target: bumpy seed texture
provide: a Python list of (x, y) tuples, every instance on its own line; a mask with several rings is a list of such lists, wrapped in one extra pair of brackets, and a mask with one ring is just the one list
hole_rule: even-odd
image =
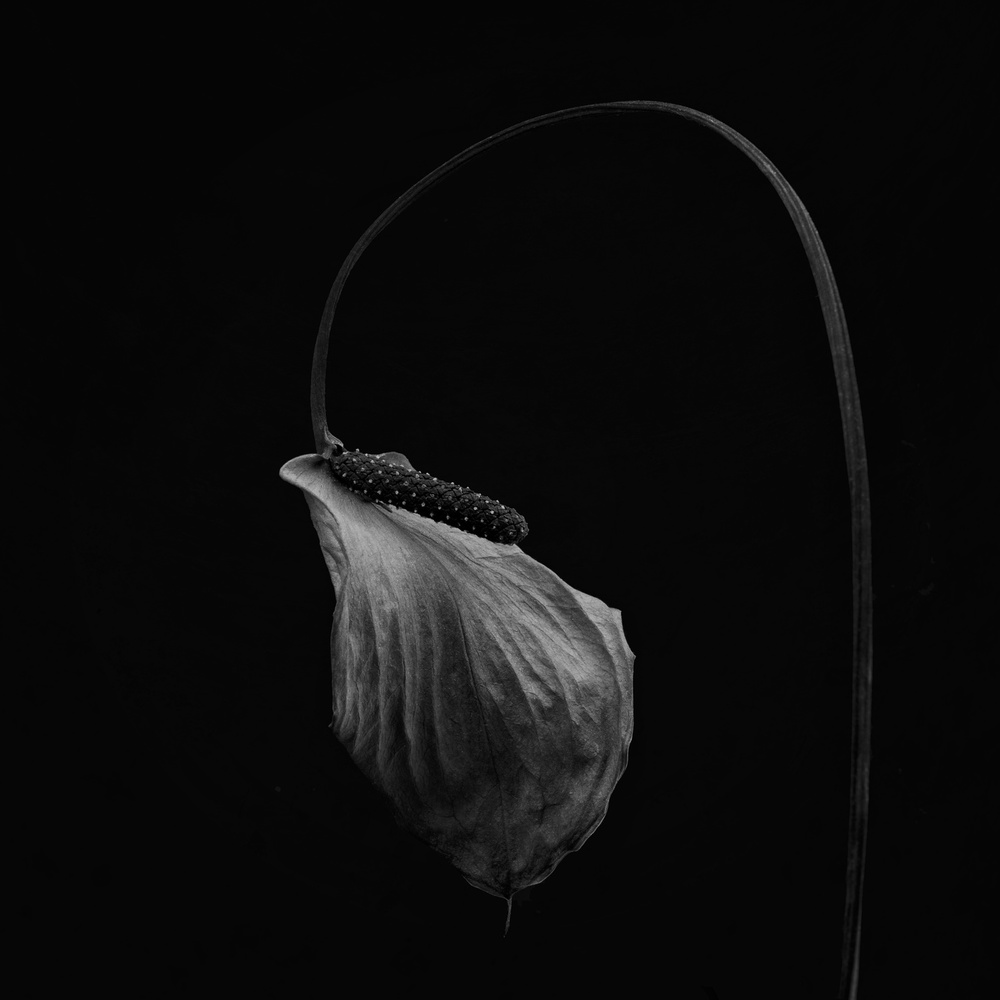
[(464, 487), (437, 479), (428, 474), (393, 463), (379, 456), (357, 452), (345, 452), (329, 459), (333, 474), (352, 491), (373, 501), (402, 508), (498, 543), (519, 544), (528, 534), (527, 522), (516, 510)]

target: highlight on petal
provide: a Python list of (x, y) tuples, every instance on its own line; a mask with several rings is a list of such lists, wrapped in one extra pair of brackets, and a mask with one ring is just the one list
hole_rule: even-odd
[(392, 801), (401, 824), (450, 859), (472, 885), (505, 898), (546, 878), (567, 853), (579, 849), (603, 820), (613, 790), (625, 768), (633, 730), (632, 672), (634, 657), (624, 637), (620, 612), (573, 588), (516, 546), (499, 544), (409, 512), (368, 502), (338, 483), (321, 455), (303, 455), (283, 465), (280, 476), (304, 491), (336, 593), (332, 635), (333, 729), (363, 772)]

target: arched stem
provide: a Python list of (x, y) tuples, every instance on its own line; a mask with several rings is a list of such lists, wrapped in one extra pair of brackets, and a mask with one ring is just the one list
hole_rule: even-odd
[(735, 130), (706, 114), (683, 106), (653, 101), (626, 101), (584, 105), (549, 113), (511, 126), (465, 149), (421, 179), (392, 203), (371, 225), (352, 248), (335, 279), (322, 316), (314, 352), (311, 391), (312, 414), (317, 451), (322, 453), (334, 440), (327, 429), (325, 389), (330, 329), (346, 279), (366, 248), (406, 208), (459, 167), (502, 142), (532, 130), (576, 118), (623, 113), (667, 113), (706, 126), (738, 147), (768, 178), (791, 217), (807, 255), (821, 303), (838, 392), (849, 484), (852, 528), (853, 625), (852, 737), (846, 895), (839, 998), (851, 1000), (856, 996), (860, 953), (861, 910), (867, 833), (871, 742), (871, 694), (873, 669), (871, 519), (866, 452), (858, 388), (845, 317), (832, 269), (818, 232), (800, 198), (767, 157)]

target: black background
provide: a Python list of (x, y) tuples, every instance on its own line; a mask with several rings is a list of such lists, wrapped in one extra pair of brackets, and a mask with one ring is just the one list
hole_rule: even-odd
[(826, 997), (835, 994), (843, 894), (850, 665), (849, 520), (836, 396), (817, 299), (794, 230), (767, 182), (737, 151), (703, 128), (658, 114), (594, 119), (532, 133), (485, 155), (416, 204), (371, 247), (350, 278), (333, 328), (329, 424), (351, 448), (405, 451), (416, 467), (463, 482), (519, 508), (532, 526), (523, 548), (573, 585), (621, 609), (635, 664), (636, 731), (629, 764), (601, 830), (543, 884), (515, 898), (510, 936), (502, 938), (504, 907), (399, 830), (330, 733), (328, 633), (334, 598), (302, 498), (276, 475), (282, 462), (313, 449), (307, 397), (312, 343), (329, 285), (356, 238), (401, 191), (471, 142), (532, 115), (597, 100), (663, 100), (703, 110), (737, 129), (769, 156), (804, 200), (825, 241), (847, 311), (866, 422), (874, 513), (876, 618), (875, 756), (861, 997), (981, 997), (989, 959), (981, 908), (990, 886), (985, 627), (995, 555), (986, 420), (996, 376), (987, 255), (980, 245), (990, 132), (981, 115), (988, 33), (975, 17), (823, 8), (823, 15), (675, 14), (653, 23), (349, 19), (315, 3), (281, 16), (151, 14), (25, 23), (26, 73), (16, 110), (28, 172), (20, 200), (32, 220), (16, 243), (49, 385), (42, 395), (58, 446), (44, 450), (58, 561), (37, 564), (46, 617), (24, 685), (25, 757), (23, 953), (43, 978), (131, 993), (240, 988), (275, 997), (346, 986), (550, 989), (662, 987), (664, 995)]

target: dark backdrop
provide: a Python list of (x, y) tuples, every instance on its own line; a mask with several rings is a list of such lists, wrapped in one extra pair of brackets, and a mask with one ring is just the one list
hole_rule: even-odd
[(874, 506), (876, 618), (875, 763), (861, 996), (979, 996), (988, 954), (978, 908), (988, 877), (984, 627), (995, 538), (987, 530), (985, 413), (995, 375), (986, 260), (976, 236), (990, 135), (977, 113), (988, 40), (975, 18), (830, 12), (791, 19), (676, 14), (656, 23), (547, 25), (528, 19), (401, 24), (394, 19), (344, 20), (317, 3), (272, 19), (170, 14), (25, 25), (31, 61), (22, 104), (31, 224), (17, 244), (51, 376), (57, 490), (50, 491), (59, 559), (38, 566), (48, 615), (24, 693), (31, 711), (21, 919), (34, 967), (65, 982), (136, 993), (245, 988), (277, 997), (342, 986), (555, 989), (658, 983), (666, 995), (828, 997), (835, 992), (844, 879), (850, 689), (849, 519), (836, 395), (818, 303), (795, 232), (768, 183), (732, 146), (697, 126), (654, 114), (594, 119), (537, 131), (484, 156), (415, 205), (370, 248), (350, 279), (333, 330), (329, 424), (352, 448), (404, 451), (418, 468), (471, 485), (519, 508), (532, 526), (523, 548), (575, 586), (621, 609), (635, 664), (636, 731), (629, 764), (601, 830), (543, 884), (516, 897), (510, 935), (502, 940), (504, 907), (398, 829), (330, 733), (328, 634), (334, 599), (302, 497), (276, 475), (283, 461), (312, 450), (307, 390), (312, 343), (329, 285), (356, 238), (399, 193), (450, 156), (501, 127), (561, 107), (614, 99), (668, 100), (713, 114), (759, 145), (803, 197), (826, 243), (846, 307), (866, 420)]

